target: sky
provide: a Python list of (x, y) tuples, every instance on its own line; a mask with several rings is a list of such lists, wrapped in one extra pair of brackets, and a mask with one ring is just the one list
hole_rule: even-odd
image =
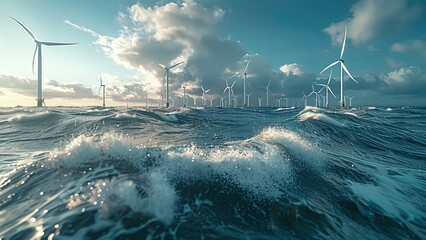
[[(43, 95), (47, 106), (98, 106), (102, 104), (102, 94), (99, 89), (101, 75), (106, 88), (106, 104), (110, 106), (145, 106), (147, 98), (149, 105), (157, 105), (161, 96), (164, 71), (158, 64), (169, 66), (186, 61), (171, 70), (169, 80), (172, 105), (182, 105), (183, 85), (188, 96), (197, 99), (197, 105), (201, 104), (202, 88), (211, 90), (204, 96), (213, 100), (213, 106), (220, 105), (220, 97), (228, 97), (223, 92), (226, 86), (226, 79), (239, 72), (243, 71), (248, 62), (246, 91), (250, 96), (250, 105), (258, 105), (260, 97), (262, 106), (266, 105), (266, 85), (270, 82), (269, 105), (274, 105), (280, 97), (282, 106), (287, 98), (289, 105), (302, 105), (301, 97), (312, 92), (312, 84), (317, 92), (321, 88), (318, 84), (326, 84), (331, 71), (320, 72), (331, 63), (339, 59), (346, 25), (347, 38), (343, 62), (358, 84), (344, 74), (344, 96), (353, 97), (352, 106), (426, 106), (426, 2), (419, 0), (363, 0), (349, 1), (327, 0), (322, 1), (292, 0), (249, 1), (241, 0), (193, 0), (175, 1), (127, 0), (109, 1), (1, 0), (0, 7), (0, 106), (35, 106), (37, 94), (37, 59), (32, 73), (32, 61), (35, 45), (29, 34), (10, 17), (14, 17), (27, 27), (39, 41), (66, 42), (78, 42), (72, 46), (42, 46)], [(334, 66), (330, 87), (338, 98), (330, 97), (330, 106), (338, 106), (340, 98), (340, 67)], [(236, 80), (233, 90), (239, 106), (243, 101), (243, 75), (239, 74), (229, 80), (229, 86)], [(315, 105), (313, 95), (308, 100), (309, 105)]]

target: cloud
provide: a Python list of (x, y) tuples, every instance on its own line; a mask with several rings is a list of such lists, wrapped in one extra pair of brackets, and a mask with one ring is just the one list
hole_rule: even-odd
[(407, 52), (411, 52), (418, 53), (425, 57), (426, 57), (426, 42), (421, 40), (408, 40), (401, 43), (395, 43), (391, 46), (391, 50), (395, 52), (403, 53)]
[[(88, 33), (95, 37), (95, 44), (101, 47), (105, 54), (118, 64), (132, 70), (137, 70), (141, 76), (140, 82), (144, 91), (152, 96), (160, 94), (164, 75), (164, 70), (158, 64), (169, 65), (185, 60), (183, 64), (170, 71), (170, 92), (180, 95), (182, 91), (182, 84), (185, 83), (187, 94), (194, 96), (202, 96), (201, 86), (212, 89), (209, 95), (218, 98), (222, 93), (225, 86), (224, 79), (243, 69), (250, 58), (248, 86), (248, 91), (254, 91), (261, 95), (259, 86), (265, 86), (271, 78), (274, 86), (282, 88), (282, 73), (272, 69), (272, 64), (262, 56), (255, 54), (248, 54), (241, 42), (232, 40), (228, 37), (221, 37), (217, 30), (217, 24), (223, 20), (225, 14), (224, 10), (216, 7), (207, 8), (193, 1), (187, 0), (180, 3), (169, 3), (165, 5), (158, 5), (152, 8), (137, 4), (133, 5), (125, 12), (120, 12), (118, 17), (122, 26), (115, 37), (101, 35), (83, 26), (67, 21), (69, 25), (77, 29)], [(236, 83), (234, 92), (241, 95), (243, 82), (241, 77), (235, 77)], [(128, 91), (133, 88), (130, 85), (119, 91)]]
[(343, 42), (344, 26), (346, 25), (348, 29), (348, 37), (356, 45), (365, 44), (385, 33), (392, 32), (398, 32), (403, 29), (407, 23), (415, 19), (420, 15), (422, 8), (420, 4), (413, 5), (409, 5), (406, 0), (395, 0), (391, 1), (385, 0), (360, 0), (351, 7), (351, 16), (348, 18), (339, 22), (333, 23), (322, 31), (330, 35), (333, 45), (339, 45)]
[[(91, 88), (79, 83), (72, 84), (68, 83), (62, 83), (55, 80), (45, 80), (43, 86), (43, 93), (44, 97), (49, 98), (66, 98), (70, 99), (93, 98), (98, 98), (93, 93)], [(8, 75), (0, 75), (0, 86), (13, 92), (16, 93), (29, 96), (37, 96), (37, 80), (33, 79), (24, 78), (16, 76)]]
[(285, 64), (283, 65), (279, 68), (281, 72), (282, 72), (287, 76), (292, 75), (299, 76), (303, 75), (303, 73), (302, 66), (298, 64), (294, 63), (290, 64)]
[(422, 96), (424, 97), (424, 91), (426, 88), (426, 74), (419, 68), (415, 66), (410, 66), (408, 67), (403, 67), (399, 69), (392, 71), (387, 74), (381, 75), (380, 78), (384, 83), (384, 87), (380, 89), (385, 95), (397, 95)]

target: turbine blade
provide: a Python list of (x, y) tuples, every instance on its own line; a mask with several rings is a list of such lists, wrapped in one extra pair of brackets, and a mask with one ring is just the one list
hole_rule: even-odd
[(332, 63), (325, 68), (320, 72), (320, 75), (326, 70), (340, 62), (341, 61), (336, 61)]
[(33, 56), (32, 65), (32, 69), (33, 75), (35, 75), (34, 70), (35, 57), (38, 49), (38, 44), (36, 44), (35, 50)]
[(323, 84), (316, 84), (316, 85), (324, 87), (328, 86), (327, 85)]
[(38, 42), (41, 44), (48, 46), (56, 46), (71, 45), (75, 45), (78, 43), (67, 43), (51, 42)]
[(26, 27), (20, 22), (16, 19), (12, 17), (9, 17), (16, 21), (19, 25), (21, 25), (24, 29), (33, 39), (34, 40), (36, 41), (36, 39), (33, 33)]
[(327, 88), (332, 94), (336, 99), (336, 96), (333, 92), (329, 86), (327, 86)]
[(324, 87), (320, 89), (317, 93), (319, 93), (326, 87)]
[(187, 60), (183, 61), (182, 61), (176, 64), (169, 67), (169, 69), (171, 69), (181, 64)]
[(102, 85), (101, 85), (98, 91), (98, 95), (99, 94), (102, 87)]
[(240, 73), (237, 73), (239, 72), (236, 73), (229, 78), (230, 79), (231, 79)]
[(340, 57), (340, 59), (342, 59), (345, 47), (347, 34), (347, 29), (345, 25), (345, 30), (343, 43), (341, 52)]
[(244, 73), (246, 73), (250, 62), (250, 59), (249, 59), (245, 68)]
[(358, 83), (352, 76), (346, 67), (343, 62), (341, 63), (344, 70), (349, 76), (351, 79), (357, 83)]
[(202, 91), (205, 92), (204, 88), (201, 86)]
[(102, 78), (100, 73), (100, 86), (102, 86)]
[(229, 87), (226, 87), (223, 92), (223, 95), (226, 91), (227, 90), (229, 89)]
[(211, 89), (209, 89), (205, 91), (205, 93), (209, 92)]
[[(266, 87), (269, 88), (270, 82), (271, 84), (271, 79), (270, 79)], [(268, 88), (268, 90), (269, 90), (269, 89)]]
[(162, 64), (157, 64), (160, 66), (165, 69), (167, 69), (165, 68), (167, 67)]
[(235, 85), (236, 81), (234, 81), (230, 88), (231, 88), (231, 91), (234, 85)]
[(327, 87), (329, 85), (332, 77), (332, 69), (330, 69), (330, 73), (329, 78), (327, 83)]
[(228, 81), (226, 78), (226, 87), (229, 88)]

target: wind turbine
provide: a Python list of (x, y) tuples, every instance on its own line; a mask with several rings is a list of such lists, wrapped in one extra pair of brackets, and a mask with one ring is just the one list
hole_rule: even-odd
[(329, 86), (332, 76), (332, 69), (331, 69), (329, 78), (327, 84), (318, 84), (316, 85), (323, 86), (324, 89), (325, 87), (326, 93), (326, 102), (325, 107), (329, 108), (329, 101), (328, 92), (331, 92), (334, 97), (336, 98), (335, 94), (333, 92)]
[(186, 107), (186, 99), (185, 90), (186, 88), (184, 84), (183, 87), (183, 107)]
[(351, 96), (353, 97), (348, 97), (349, 99), (349, 106), (351, 109), (351, 104), (352, 100), (355, 96)]
[(261, 107), (261, 101), (262, 97), (258, 97), (258, 106)]
[(318, 92), (315, 92), (314, 87), (312, 84), (312, 91), (308, 96), (308, 97), (312, 95), (313, 94), (317, 95), (316, 96), (315, 101), (315, 106), (318, 107)]
[(269, 92), (270, 92), (272, 93), (269, 88), (269, 86), (271, 82), (271, 81), (270, 79), (268, 83), (266, 87), (265, 85), (266, 93), (266, 105), (268, 108), (269, 104)]
[(205, 93), (207, 93), (211, 90), (210, 89), (206, 90), (201, 86), (202, 92), (202, 102), (204, 107), (206, 104)]
[(250, 95), (254, 94), (253, 93), (252, 91), (250, 94), (247, 94), (247, 98), (248, 102), (247, 103), (247, 107), (250, 107)]
[(233, 91), (232, 89), (236, 82), (235, 80), (231, 86), (228, 85), (228, 81), (226, 78), (226, 87), (223, 92), (223, 95), (228, 89), (228, 108), (232, 107), (231, 106), (231, 91), (233, 96)]
[(100, 76), (100, 87), (98, 92), (100, 92), (101, 88), (103, 88), (103, 107), (105, 107), (105, 86), (107, 85), (103, 84), (101, 74)]
[(74, 45), (78, 43), (68, 43), (50, 42), (40, 41), (36, 39), (34, 34), (31, 31), (15, 18), (11, 17), (11, 18), (19, 24), (31, 37), (34, 41), (36, 45), (33, 57), (32, 66), (32, 71), (34, 75), (34, 63), (36, 54), (38, 54), (38, 90), (37, 107), (42, 107), (44, 102), (44, 99), (42, 95), (42, 45), (49, 46)]
[(225, 107), (224, 106), (225, 97), (220, 97), (221, 105), (221, 107)]
[(170, 107), (169, 106), (169, 72), (171, 69), (176, 67), (186, 61), (182, 61), (178, 63), (171, 66), (167, 66), (160, 64), (158, 65), (161, 66), (164, 70), (165, 68), (165, 74), (163, 78), (163, 89), (164, 87), (164, 78), (166, 78), (166, 108)]
[(332, 63), (325, 68), (320, 72), (320, 74), (324, 72), (326, 70), (330, 68), (335, 65), (340, 63), (340, 69), (341, 85), (341, 89), (340, 103), (340, 107), (345, 107), (344, 99), (343, 84), (343, 70), (347, 73), (350, 78), (357, 83), (358, 83), (353, 77), (348, 70), (344, 63), (343, 56), (343, 55), (345, 48), (347, 32), (347, 29), (345, 25), (345, 31), (343, 43), (340, 56), (338, 60)]
[(307, 98), (308, 96), (303, 92), (305, 91), (302, 91), (303, 95), (304, 96), (300, 99), (305, 101), (304, 102), (305, 108), (307, 105)]

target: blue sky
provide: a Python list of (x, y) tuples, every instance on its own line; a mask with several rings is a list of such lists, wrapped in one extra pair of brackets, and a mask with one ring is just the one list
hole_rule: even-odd
[[(190, 96), (201, 98), (201, 86), (212, 89), (207, 95), (217, 106), (225, 85), (223, 78), (229, 77), (244, 67), (250, 58), (247, 93), (252, 92), (251, 103), (257, 103), (257, 96), (266, 104), (264, 86), (271, 80), (270, 104), (278, 98), (289, 98), (291, 103), (300, 100), (303, 91), (309, 94), (312, 84), (324, 83), (329, 74), (318, 75), (322, 69), (339, 57), (343, 36), (344, 26), (348, 26), (348, 35), (344, 58), (346, 65), (359, 84), (345, 77), (345, 96), (354, 96), (353, 105), (426, 105), (426, 37), (425, 2), (413, 0), (301, 1), (292, 0), (248, 1), (239, 0), (167, 1), (65, 1), (43, 0), (38, 1), (2, 0), (0, 6), (0, 106), (35, 105), (36, 91), (36, 77), (32, 74), (31, 65), (35, 44), (27, 33), (8, 16), (15, 17), (30, 29), (40, 41), (79, 42), (76, 46), (43, 47), (43, 68), (44, 96), (48, 105), (99, 105), (101, 101), (98, 91), (100, 73), (107, 86), (107, 105), (125, 105), (128, 99), (131, 105), (145, 105), (146, 94), (152, 103), (156, 103), (160, 95), (163, 71), (157, 64), (170, 65), (182, 60), (188, 60), (171, 72), (170, 81), (172, 96), (178, 103), (184, 83)], [(340, 82), (339, 69), (334, 67), (330, 86), (338, 98), (330, 100), (332, 106), (338, 106)], [(236, 82), (234, 92), (242, 104), (242, 78), (235, 77)], [(314, 105), (313, 99), (309, 99), (309, 104)]]

